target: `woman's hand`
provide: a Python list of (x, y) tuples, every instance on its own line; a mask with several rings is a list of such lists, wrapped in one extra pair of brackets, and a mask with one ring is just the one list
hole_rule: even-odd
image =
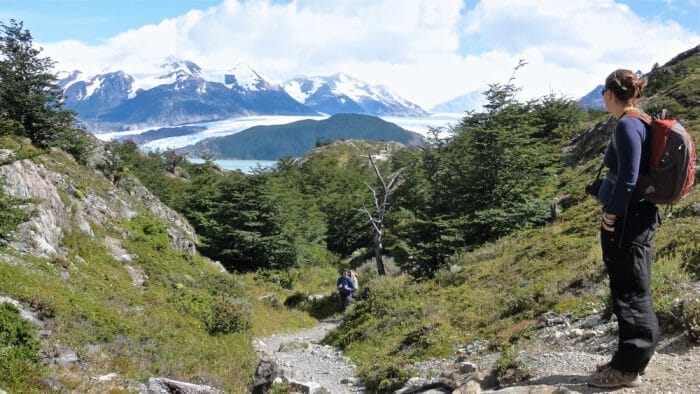
[(601, 220), (601, 225), (604, 230), (610, 232), (614, 232), (615, 228), (615, 225), (616, 215), (609, 213), (603, 213)]

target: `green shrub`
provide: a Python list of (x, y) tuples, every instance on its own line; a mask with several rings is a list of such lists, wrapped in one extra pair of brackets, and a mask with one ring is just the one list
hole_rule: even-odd
[(147, 216), (138, 216), (126, 223), (126, 227), (130, 230), (131, 236), (131, 240), (135, 242), (142, 242), (147, 243), (154, 249), (158, 251), (169, 250), (169, 236), (166, 228), (163, 222), (155, 218)]
[(17, 207), (19, 205), (23, 203), (23, 201), (18, 199), (7, 196), (1, 183), (0, 184), (0, 241), (9, 240), (13, 231), (17, 228), (17, 226), (27, 220), (28, 220), (29, 216), (25, 211)]
[(256, 271), (254, 279), (271, 283), (276, 284), (284, 288), (289, 290), (293, 289), (295, 283), (299, 278), (300, 274), (299, 271), (292, 269), (283, 270), (267, 269), (260, 269)]
[(700, 297), (696, 296), (694, 297), (690, 297), (683, 302), (683, 305), (681, 319), (683, 326), (689, 339), (694, 342), (700, 342)]
[(31, 325), (21, 317), (17, 308), (4, 302), (0, 307), (0, 381), (5, 389), (11, 389), (31, 379), (36, 377), (40, 358), (39, 353), (40, 345)]
[(523, 381), (529, 378), (531, 375), (526, 364), (524, 362), (517, 360), (517, 349), (513, 346), (507, 345), (502, 349), (500, 358), (496, 367), (496, 370), (498, 374), (498, 380), (500, 385), (507, 385)]
[(227, 298), (221, 298), (213, 302), (211, 312), (205, 323), (207, 329), (211, 335), (248, 331), (251, 327), (251, 323), (250, 306), (242, 300)]
[(391, 392), (401, 388), (406, 381), (411, 377), (411, 373), (407, 369), (392, 363), (378, 363), (372, 363), (366, 367), (359, 370), (359, 375), (368, 390), (375, 392)]
[(14, 135), (21, 136), (26, 134), (26, 131), (21, 123), (16, 121), (2, 118), (0, 121), (0, 135)]

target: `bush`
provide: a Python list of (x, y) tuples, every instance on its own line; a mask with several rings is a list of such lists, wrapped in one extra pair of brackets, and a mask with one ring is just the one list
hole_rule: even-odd
[(221, 298), (213, 302), (211, 312), (205, 323), (207, 329), (211, 335), (248, 331), (251, 327), (250, 306), (242, 300), (227, 298)]
[(8, 389), (33, 376), (32, 370), (37, 368), (37, 364), (40, 360), (39, 351), (40, 345), (31, 325), (23, 319), (21, 317), (16, 307), (6, 303), (0, 304), (0, 382), (8, 385), (2, 388)]
[(18, 225), (28, 220), (29, 216), (25, 211), (16, 207), (25, 201), (7, 196), (1, 183), (0, 184), (0, 241), (6, 241), (11, 239), (12, 232), (16, 229)]
[(22, 136), (26, 134), (26, 132), (22, 124), (14, 120), (0, 118), (0, 135), (13, 135)]
[(690, 297), (683, 302), (683, 305), (681, 319), (683, 326), (689, 339), (694, 342), (700, 342), (700, 297), (696, 296), (694, 297)]
[(367, 368), (361, 368), (359, 374), (368, 389), (374, 392), (391, 392), (401, 388), (406, 381), (411, 377), (411, 373), (405, 368), (392, 364), (385, 364), (377, 363), (369, 365)]
[(263, 268), (256, 271), (254, 279), (279, 285), (283, 288), (290, 290), (294, 288), (294, 283), (299, 279), (300, 273), (298, 270), (291, 269), (281, 270)]
[(498, 380), (500, 385), (508, 385), (519, 382), (525, 381), (531, 377), (531, 375), (526, 364), (517, 359), (517, 349), (513, 346), (508, 345), (502, 349), (501, 356), (497, 365), (496, 368), (498, 375)]

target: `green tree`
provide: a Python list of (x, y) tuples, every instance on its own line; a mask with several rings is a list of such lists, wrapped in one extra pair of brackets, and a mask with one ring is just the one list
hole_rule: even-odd
[(298, 165), (291, 158), (283, 158), (278, 160), (274, 169), (267, 174), (262, 195), (268, 196), (276, 217), (279, 223), (281, 234), (292, 241), (294, 248), (297, 252), (298, 264), (317, 263), (327, 262), (321, 260), (329, 257), (326, 252), (326, 241), (327, 231), (326, 216), (321, 210), (318, 199), (308, 195), (306, 191), (304, 177)]
[(55, 62), (49, 58), (40, 56), (41, 50), (33, 47), (31, 33), (23, 27), (23, 23), (10, 19), (9, 24), (0, 23), (0, 117), (22, 124), (22, 132), (31, 139), (34, 144), (41, 147), (57, 146), (69, 151), (81, 162), (86, 161), (91, 144), (84, 132), (76, 127), (75, 113), (62, 108), (62, 92), (55, 75), (50, 72)]
[(520, 229), (542, 224), (548, 218), (550, 202), (554, 194), (555, 175), (561, 168), (560, 148), (586, 116), (583, 110), (572, 100), (551, 95), (524, 103), (517, 100), (518, 89), (512, 85), (493, 84), (484, 94), (487, 102), (482, 112), (470, 112), (453, 128), (449, 139), (438, 139), (436, 133), (417, 154), (401, 165), (407, 167), (406, 180), (397, 198), (398, 208), (392, 216), (390, 231), (391, 246), (399, 264), (417, 276), (429, 276), (446, 263), (448, 257), (461, 248), (470, 248)]

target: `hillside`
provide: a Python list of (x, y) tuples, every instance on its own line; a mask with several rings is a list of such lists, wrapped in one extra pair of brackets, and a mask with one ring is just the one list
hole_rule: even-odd
[[(326, 342), (341, 347), (358, 366), (360, 376), (368, 386), (383, 389), (398, 388), (412, 376), (421, 376), (430, 382), (440, 368), (438, 360), (452, 359), (457, 369), (437, 380), (459, 385), (457, 376), (478, 380), (486, 389), (522, 382), (529, 386), (527, 369), (537, 369), (533, 359), (567, 358), (560, 340), (553, 340), (546, 348), (537, 340), (545, 313), (560, 314), (580, 324), (588, 319), (597, 320), (592, 340), (602, 342), (605, 330), (598, 330), (598, 325), (608, 322), (612, 313), (609, 307), (606, 276), (602, 262), (597, 230), (599, 210), (597, 203), (585, 195), (584, 186), (594, 178), (599, 159), (612, 131), (612, 122), (600, 118), (563, 145), (565, 166), (557, 176), (556, 199), (560, 213), (556, 220), (545, 225), (516, 232), (474, 249), (459, 252), (429, 280), (413, 281), (404, 276), (377, 279), (373, 284), (367, 281), (360, 301), (350, 311), (343, 324), (326, 338)], [(663, 341), (684, 343), (681, 333), (697, 324), (700, 265), (700, 189), (696, 186), (688, 197), (674, 206), (672, 216), (664, 218), (655, 240), (653, 288), (655, 306), (664, 331)], [(698, 123), (700, 107), (692, 104), (699, 99), (700, 53), (696, 47), (649, 74), (649, 99), (642, 105), (652, 113), (663, 104), (687, 126), (696, 141), (700, 138)], [(589, 371), (593, 362), (610, 353), (610, 348), (584, 345), (580, 337), (576, 337), (581, 344), (576, 349), (584, 363), (582, 373)], [(465, 361), (489, 360), (479, 375), (460, 373), (459, 366)], [(667, 391), (661, 385), (650, 391)], [(549, 372), (556, 375), (556, 369), (550, 364)], [(558, 383), (568, 382), (564, 376)], [(532, 365), (525, 360), (529, 354)]]
[[(211, 386), (231, 392), (241, 392), (252, 378), (257, 358), (250, 343), (251, 335), (268, 334), (281, 327), (289, 328), (307, 326), (312, 322), (306, 315), (273, 307), (269, 302), (260, 302), (259, 297), (275, 293), (284, 298), (278, 287), (227, 273), (220, 265), (200, 256), (195, 247), (199, 238), (184, 218), (163, 204), (134, 178), (126, 177), (115, 185), (99, 171), (79, 164), (60, 150), (43, 151), (35, 148), (26, 139), (3, 136), (0, 140), (0, 177), (3, 181), (0, 196), (3, 237), (8, 224), (7, 212), (18, 212), (7, 201), (30, 214), (8, 240), (0, 243), (0, 325), (17, 331), (3, 331), (2, 341), (14, 340), (9, 335), (18, 335), (13, 352), (7, 353), (5, 347), (0, 362), (0, 388), (9, 392), (128, 392), (155, 389), (161, 377)], [(95, 152), (97, 162), (104, 160), (106, 153)], [(19, 318), (18, 309), (31, 324)]]
[(179, 152), (188, 152), (190, 156), (197, 157), (209, 152), (216, 159), (245, 159), (274, 160), (286, 156), (299, 157), (304, 155), (321, 142), (345, 139), (354, 139), (378, 141), (393, 141), (412, 146), (419, 144), (422, 138), (419, 134), (407, 131), (394, 124), (373, 116), (357, 114), (338, 114), (322, 121), (310, 120), (304, 120), (277, 126), (256, 126), (238, 133), (223, 137), (212, 138), (201, 141), (194, 145), (180, 149)]

